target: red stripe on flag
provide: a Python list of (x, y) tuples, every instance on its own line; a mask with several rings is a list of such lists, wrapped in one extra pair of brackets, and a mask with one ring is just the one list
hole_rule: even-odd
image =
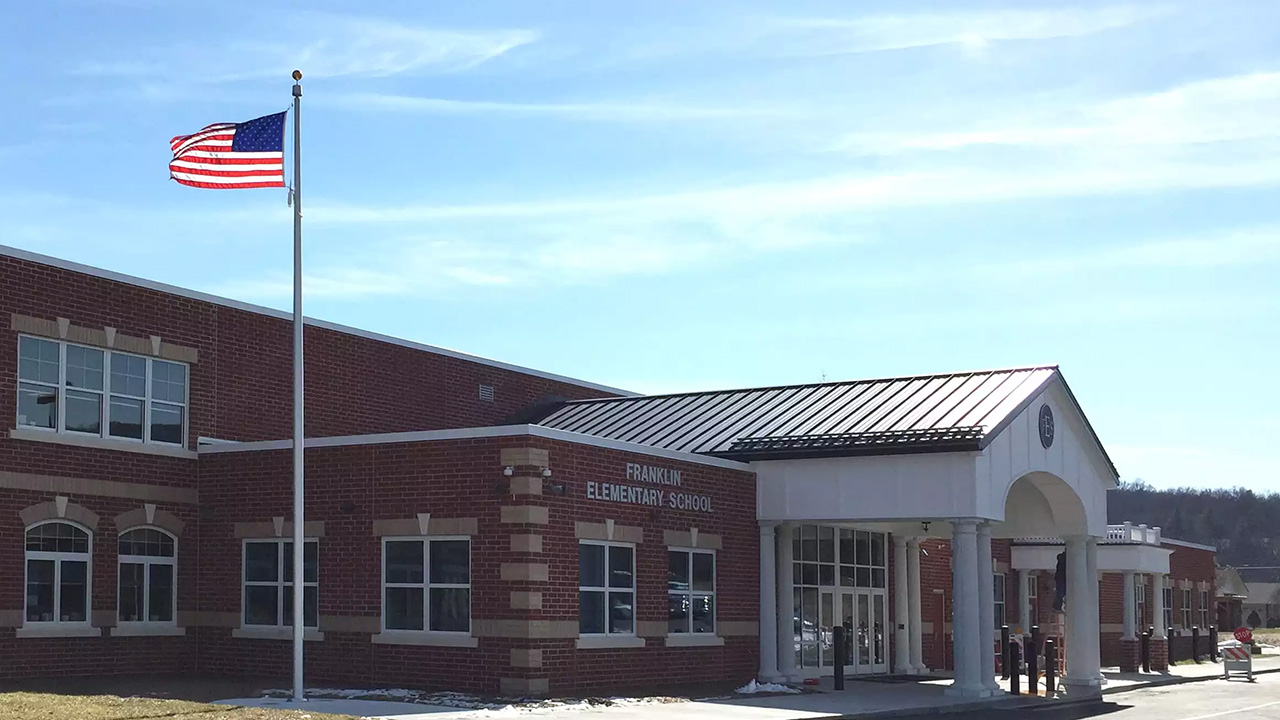
[(200, 168), (192, 168), (179, 166), (175, 166), (171, 164), (170, 168), (172, 172), (178, 172), (197, 175), (204, 175), (212, 177), (236, 177), (259, 176), (279, 174), (283, 179), (283, 169), (271, 170), (216, 170)]

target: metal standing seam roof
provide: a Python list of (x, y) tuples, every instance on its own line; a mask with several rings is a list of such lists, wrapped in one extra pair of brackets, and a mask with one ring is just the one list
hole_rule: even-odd
[(534, 422), (542, 426), (668, 449), (741, 460), (971, 450), (978, 450), (1060, 372), (1055, 365), (997, 370), (774, 387), (565, 402)]

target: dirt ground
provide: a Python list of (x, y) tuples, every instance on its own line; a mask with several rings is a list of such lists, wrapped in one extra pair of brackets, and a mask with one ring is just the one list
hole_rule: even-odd
[(12, 692), (0, 692), (0, 720), (138, 720), (160, 718), (171, 720), (302, 720), (355, 720), (350, 717), (307, 712), (211, 705), (183, 700), (136, 697), (122, 697), (111, 695), (37, 693), (16, 691)]

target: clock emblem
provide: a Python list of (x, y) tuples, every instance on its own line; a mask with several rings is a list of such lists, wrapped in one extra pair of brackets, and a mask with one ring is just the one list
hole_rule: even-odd
[(1055, 426), (1054, 415), (1049, 405), (1045, 404), (1040, 407), (1038, 419), (1038, 423), (1039, 435), (1042, 446), (1047, 449), (1053, 444), (1055, 431)]

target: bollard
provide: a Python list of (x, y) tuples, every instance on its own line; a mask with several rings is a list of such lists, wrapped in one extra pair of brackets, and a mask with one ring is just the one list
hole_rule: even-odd
[[(1001, 667), (1001, 679), (1007, 679), (1010, 677), (1010, 655), (1009, 651), (1010, 643), (1010, 638), (1009, 627), (1006, 623), (1000, 626), (1001, 636), (1001, 646), (1002, 650)], [(1011, 671), (1016, 675), (1017, 669), (1015, 668)]]
[(1218, 641), (1217, 626), (1212, 625), (1208, 627), (1210, 658), (1210, 661), (1216, 663), (1218, 660)]
[(1140, 635), (1140, 642), (1141, 664), (1142, 672), (1146, 673), (1150, 673), (1150, 643), (1154, 629), (1149, 629)]
[(1030, 639), (1025, 654), (1029, 690), (1034, 693), (1037, 689), (1039, 673), (1038, 660), (1041, 642), (1040, 629), (1038, 625), (1033, 624), (1030, 630)]
[(1199, 664), (1199, 642), (1200, 628), (1197, 626), (1192, 626), (1191, 647), (1191, 658), (1195, 663)]
[[(1010, 640), (1006, 646), (1006, 652), (1011, 662), (1016, 664), (1019, 660), (1019, 647), (1016, 640)], [(1015, 671), (1010, 673), (1009, 677), (1010, 683), (1010, 694), (1015, 695), (1020, 695), (1020, 674)]]
[(835, 652), (834, 663), (835, 663), (833, 680), (835, 690), (844, 690), (844, 670), (847, 660), (845, 656), (845, 628), (841, 625), (837, 625), (833, 627), (833, 640)]
[(1055, 680), (1057, 665), (1057, 658), (1056, 643), (1053, 637), (1046, 639), (1044, 652), (1045, 664), (1045, 686), (1046, 696), (1050, 696), (1054, 695), (1055, 689)]

